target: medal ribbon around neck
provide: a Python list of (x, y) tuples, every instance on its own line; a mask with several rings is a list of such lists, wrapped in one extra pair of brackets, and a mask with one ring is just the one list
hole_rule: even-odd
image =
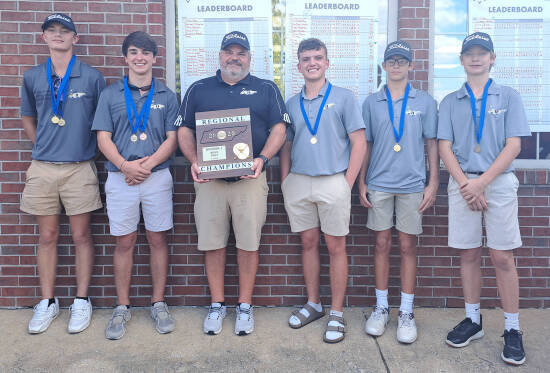
[(410, 88), (410, 85), (407, 83), (403, 98), (400, 117), (399, 128), (399, 133), (396, 129), (394, 123), (394, 116), (393, 103), (391, 95), (389, 90), (386, 85), (385, 89), (387, 98), (389, 115), (393, 130), (396, 143), (399, 143), (403, 135), (405, 117), (406, 107), (408, 100)]
[(333, 84), (329, 83), (317, 115), (315, 123), (313, 129), (312, 127), (304, 107), (303, 100), (303, 96), (300, 92), (300, 106), (303, 117), (306, 123), (308, 129), (312, 136), (315, 136), (318, 130), (319, 125), (323, 110), (327, 100), (330, 94), (332, 85)]
[(477, 132), (475, 133), (476, 137), (477, 144), (479, 145), (482, 137), (482, 133), (484, 125), (488, 92), (489, 87), (492, 83), (492, 79), (489, 79), (484, 88), (482, 97), (482, 101), (480, 111), (479, 125), (477, 125), (476, 106), (476, 99), (474, 94), (468, 83), (464, 83), (466, 88), (470, 99), (472, 113), (474, 124), (474, 131), (476, 131), (475, 127), (477, 126)]
[[(57, 95), (55, 95), (55, 90), (52, 78), (51, 58), (48, 59), (47, 64), (47, 78), (49, 85), (51, 93), (51, 101), (52, 111), (55, 116), (60, 115), (58, 116), (63, 117), (64, 107), (67, 97), (69, 91), (68, 86), (69, 81), (71, 72), (76, 59), (75, 54), (71, 58), (64, 76), (62, 79), (58, 89)], [(62, 100), (61, 110), (59, 110), (59, 105)], [(63, 100), (60, 98), (63, 97)]]
[(139, 127), (140, 132), (145, 132), (147, 125), (150, 109), (152, 102), (154, 94), (154, 77), (152, 80), (151, 87), (148, 94), (147, 98), (144, 104), (139, 113), (137, 113), (137, 109), (128, 85), (128, 76), (125, 76), (124, 81), (124, 93), (128, 119), (130, 124), (132, 133), (136, 134)]

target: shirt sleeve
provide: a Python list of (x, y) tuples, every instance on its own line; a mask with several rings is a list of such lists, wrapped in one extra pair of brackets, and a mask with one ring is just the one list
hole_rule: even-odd
[(361, 110), (357, 101), (355, 97), (351, 91), (348, 92), (350, 93), (346, 92), (346, 97), (344, 103), (344, 108), (343, 122), (347, 133), (349, 134), (358, 130), (365, 128), (365, 124), (361, 114)]
[(509, 102), (508, 100), (507, 111), (504, 113), (505, 117), (505, 138), (527, 136), (531, 136), (531, 132), (527, 120), (526, 115), (520, 94), (515, 89), (510, 89)]
[(171, 131), (175, 131), (178, 129), (175, 125), (176, 118), (178, 115), (178, 104), (176, 94), (170, 90), (168, 90), (168, 95), (166, 111), (165, 124), (165, 132)]
[(445, 97), (439, 107), (438, 121), (437, 130), (437, 140), (446, 140), (450, 141), (454, 143), (454, 139), (452, 127), (451, 114), (451, 108), (449, 96)]
[(279, 90), (277, 86), (273, 82), (269, 81), (265, 81), (266, 88), (265, 86), (267, 97), (268, 97), (269, 107), (268, 123), (270, 128), (279, 123), (283, 122), (287, 127), (291, 122), (290, 117), (288, 113), (285, 105)]
[(438, 124), (437, 106), (436, 101), (428, 94), (426, 94), (427, 103), (422, 123), (423, 129), (423, 137), (426, 139), (432, 139), (437, 137), (437, 122)]
[(195, 131), (195, 119), (196, 105), (195, 94), (198, 88), (202, 83), (198, 82), (195, 82), (188, 88), (180, 106), (177, 116), (174, 123), (174, 127), (180, 127), (182, 126), (187, 127)]
[(111, 116), (110, 103), (112, 101), (110, 98), (109, 90), (103, 90), (100, 96), (98, 104), (95, 112), (94, 119), (92, 125), (92, 131), (105, 131), (113, 133), (114, 131), (114, 125), (113, 120)]
[(32, 79), (28, 74), (24, 74), (23, 81), (20, 94), (21, 96), (21, 105), (20, 112), (21, 116), (37, 117), (36, 103), (32, 87)]
[(290, 114), (292, 111), (290, 110), (291, 100), (290, 98), (286, 103), (286, 109), (289, 114), (290, 122), (292, 122), (287, 126), (286, 135), (286, 141), (293, 142), (295, 135), (295, 125), (294, 127), (295, 120)]
[(98, 78), (96, 81), (95, 87), (95, 91), (94, 104), (96, 108), (98, 104), (100, 96), (102, 92), (106, 86), (106, 83), (104, 78), (102, 74), (98, 72)]
[(374, 142), (374, 138), (372, 132), (372, 127), (371, 112), (369, 102), (369, 98), (367, 97), (363, 103), (362, 108), (362, 116), (365, 128), (366, 141), (370, 142)]

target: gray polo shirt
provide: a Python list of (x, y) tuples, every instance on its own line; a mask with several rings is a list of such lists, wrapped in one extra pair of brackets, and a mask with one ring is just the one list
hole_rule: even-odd
[[(146, 131), (147, 138), (145, 141), (138, 139), (135, 143), (130, 140), (132, 133), (128, 118), (124, 95), (124, 87), (123, 78), (107, 87), (101, 95), (92, 127), (94, 131), (106, 131), (112, 133), (112, 139), (122, 157), (129, 161), (149, 156), (156, 152), (160, 146), (166, 139), (166, 131), (176, 131), (174, 124), (178, 110), (178, 102), (175, 94), (161, 82), (155, 78), (154, 95), (149, 115)], [(140, 96), (139, 91), (131, 89), (132, 96), (139, 112), (147, 99), (148, 92)], [(152, 169), (156, 171), (168, 167), (171, 162), (171, 158)], [(107, 161), (106, 167), (108, 171), (119, 171), (118, 167)], [(138, 128), (137, 135), (141, 133)]]
[(36, 138), (32, 152), (32, 159), (53, 162), (76, 162), (89, 160), (95, 157), (97, 144), (95, 135), (91, 131), (92, 122), (101, 91), (105, 86), (105, 80), (99, 71), (76, 59), (70, 75), (67, 99), (64, 108), (63, 117), (67, 124), (62, 127), (51, 122), (53, 115), (51, 104), (51, 97), (47, 75), (46, 63), (37, 66), (24, 73), (21, 91), (21, 115), (37, 118)]
[[(519, 93), (510, 87), (497, 84), (493, 81), (488, 90), (484, 128), (482, 132), (482, 138), (480, 142), (481, 153), (474, 152), (474, 148), (477, 143), (469, 95), (464, 85), (458, 90), (447, 95), (440, 104), (439, 111), (439, 125), (437, 139), (452, 141), (452, 149), (463, 171), (472, 172), (485, 172), (495, 160), (505, 146), (506, 139), (512, 137), (530, 136), (531, 135), (522, 101)], [(482, 99), (478, 98), (476, 102), (476, 111), (478, 125)], [(513, 171), (512, 164), (504, 172)]]
[[(403, 135), (400, 141), (401, 151), (396, 153), (392, 148), (396, 143), (391, 121), (389, 117), (388, 104), (384, 86), (377, 92), (366, 98), (362, 107), (363, 118), (366, 126), (366, 137), (368, 142), (372, 143), (370, 158), (366, 180), (369, 189), (390, 193), (415, 193), (424, 191), (426, 175), (424, 151), (424, 140), (435, 138), (437, 133), (437, 109), (435, 100), (426, 92), (411, 87), (406, 109)], [(393, 101), (394, 123), (397, 129), (399, 128), (403, 97)]]
[(292, 141), (291, 162), (291, 172), (310, 176), (331, 175), (347, 170), (351, 151), (349, 134), (365, 128), (357, 101), (351, 91), (337, 86), (333, 85), (322, 114), (316, 136), (318, 141), (316, 144), (311, 144), (310, 140), (312, 136), (303, 117), (300, 107), (300, 94), (303, 98), (304, 107), (313, 129), (317, 115), (328, 86), (328, 80), (317, 96), (310, 100), (305, 96), (305, 86), (300, 92), (289, 99), (286, 104), (292, 123), (287, 130), (287, 141)]

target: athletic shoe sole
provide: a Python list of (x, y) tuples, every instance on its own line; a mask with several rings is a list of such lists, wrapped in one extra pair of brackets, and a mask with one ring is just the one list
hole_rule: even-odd
[(242, 330), (238, 332), (234, 332), (236, 333), (236, 335), (240, 336), (244, 336), (248, 335), (252, 333), (254, 329), (252, 329), (248, 331), (244, 330)]
[(49, 327), (52, 321), (57, 318), (57, 317), (59, 313), (58, 313), (53, 316), (53, 317), (47, 324), (38, 330), (33, 330), (32, 332), (29, 328), (28, 331), (28, 333), (31, 334), (39, 334), (45, 332)]
[(71, 330), (70, 328), (67, 329), (69, 334), (76, 334), (81, 332), (88, 328), (91, 322), (91, 316), (90, 318), (86, 324), (82, 327), (79, 329), (75, 329)]
[(204, 330), (203, 328), (204, 333), (208, 335), (217, 335), (222, 331), (222, 327), (221, 327), (217, 330)]
[(501, 355), (501, 359), (502, 357), (503, 361), (511, 365), (516, 365), (514, 366), (522, 365), (525, 361), (525, 355), (520, 361), (509, 358), (506, 358), (502, 351)]
[(467, 346), (471, 341), (479, 339), (483, 337), (484, 336), (484, 332), (485, 331), (481, 330), (466, 340), (465, 342), (461, 343), (454, 343), (451, 341), (447, 339), (446, 342), (449, 346), (457, 348), (459, 348)]
[(410, 344), (414, 343), (417, 339), (417, 336), (414, 337), (414, 338), (410, 340), (406, 340), (397, 338), (398, 342), (402, 343), (403, 344)]

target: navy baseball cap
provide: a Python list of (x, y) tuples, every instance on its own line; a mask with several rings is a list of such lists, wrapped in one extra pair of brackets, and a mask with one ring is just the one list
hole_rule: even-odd
[(62, 25), (68, 29), (76, 33), (77, 33), (75, 26), (72, 19), (68, 15), (61, 13), (55, 13), (46, 17), (41, 27), (44, 32), (52, 23), (58, 23)]
[(491, 52), (495, 52), (494, 51), (493, 43), (491, 38), (488, 34), (480, 32), (476, 32), (472, 34), (467, 36), (463, 41), (462, 45), (461, 54), (463, 53), (471, 47), (476, 45), (481, 47)]
[(244, 33), (237, 31), (232, 31), (225, 35), (222, 40), (221, 47), (222, 50), (226, 48), (230, 45), (232, 44), (236, 44), (241, 46), (247, 50), (250, 50), (250, 47), (249, 42), (247, 37)]
[(388, 60), (391, 57), (396, 56), (400, 56), (406, 59), (410, 62), (412, 61), (412, 53), (410, 45), (405, 41), (401, 40), (397, 40), (387, 45), (384, 54), (384, 61)]

